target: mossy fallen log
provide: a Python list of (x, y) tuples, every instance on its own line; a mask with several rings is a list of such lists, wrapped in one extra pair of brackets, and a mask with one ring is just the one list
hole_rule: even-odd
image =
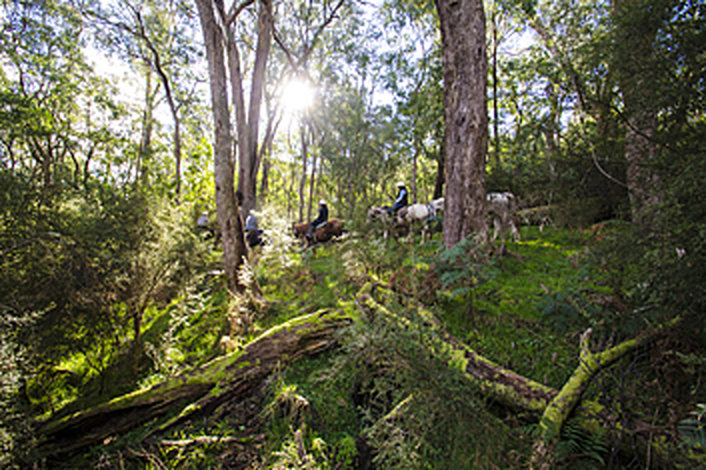
[(40, 451), (45, 457), (65, 454), (101, 442), (108, 437), (123, 433), (158, 417), (181, 410), (175, 417), (162, 424), (158, 429), (162, 430), (194, 415), (207, 413), (226, 401), (248, 396), (279, 366), (305, 355), (319, 353), (335, 344), (338, 330), (351, 322), (351, 317), (341, 311), (326, 311), (299, 317), (269, 330), (251, 342), (241, 350), (218, 358), (200, 367), (172, 378), (149, 389), (133, 392), (87, 410), (56, 420), (50, 420), (40, 427)]
[[(552, 399), (558, 394), (557, 390), (525, 377), (505, 368), (482, 356), (471, 348), (457, 340), (443, 328), (433, 314), (418, 303), (410, 299), (405, 299), (424, 321), (429, 332), (429, 341), (438, 342), (448, 351), (451, 358), (449, 366), (462, 370), (465, 376), (479, 385), (481, 389), (488, 397), (513, 410), (527, 412), (538, 418)], [(402, 324), (409, 323), (407, 319), (400, 317), (385, 306), (386, 303), (399, 303), (400, 297), (394, 292), (379, 285), (368, 284), (359, 291), (358, 304), (367, 310), (367, 315), (382, 315), (395, 319)]]
[(645, 332), (639, 336), (597, 353), (590, 350), (589, 341), (593, 329), (590, 328), (580, 336), (580, 345), (579, 364), (573, 373), (556, 396), (550, 402), (546, 407), (540, 420), (540, 435), (533, 447), (533, 453), (530, 468), (540, 470), (548, 470), (554, 466), (554, 460), (555, 450), (561, 430), (571, 413), (581, 401), (583, 394), (596, 374), (601, 370), (609, 366), (625, 355), (644, 345), (666, 329), (679, 322), (679, 317), (664, 325)]
[[(304, 355), (318, 353), (334, 345), (337, 338), (336, 332), (354, 319), (342, 309), (303, 316), (265, 332), (242, 350), (216, 359), (201, 367), (148, 389), (120, 397), (91, 409), (60, 419), (48, 422), (39, 430), (42, 437), (40, 449), (44, 456), (54, 456), (67, 453), (98, 443), (111, 436), (123, 433), (156, 418), (162, 418), (162, 423), (154, 427), (155, 431), (162, 431), (193, 416), (209, 413), (223, 403), (245, 397), (254, 392), (279, 365), (296, 359)], [(488, 398), (539, 421), (550, 405), (560, 395), (559, 391), (508, 370), (484, 357), (446, 332), (431, 312), (412, 299), (402, 297), (391, 290), (374, 284), (367, 284), (357, 293), (356, 302), (362, 313), (361, 320), (374, 315), (382, 315), (395, 321), (404, 327), (412, 327), (411, 321), (386, 306), (394, 303), (407, 303), (406, 307), (415, 310), (423, 321), (424, 341), (436, 350), (443, 350), (449, 359), (448, 366), (458, 369), (470, 380), (480, 385), (480, 389)], [(584, 400), (571, 406), (569, 411), (581, 419), (587, 429), (594, 431), (610, 418), (603, 407), (596, 403)], [(165, 420), (164, 415), (177, 412), (172, 419)], [(402, 412), (402, 406), (393, 413)], [(619, 356), (611, 356), (611, 362)]]
[[(543, 440), (556, 438), (570, 414), (578, 418), (583, 429), (594, 434), (608, 423), (620, 432), (619, 425), (603, 406), (590, 400), (583, 400), (583, 393), (596, 373), (652, 339), (674, 324), (678, 319), (600, 353), (591, 353), (588, 349), (588, 336), (582, 337), (579, 365), (573, 375), (560, 390), (549, 387), (504, 368), (482, 356), (446, 332), (432, 313), (419, 303), (382, 286), (370, 283), (361, 289), (357, 303), (364, 311), (364, 315), (383, 315), (393, 319), (402, 325), (411, 325), (411, 321), (395, 313), (385, 305), (405, 303), (408, 309), (413, 309), (424, 322), (428, 332), (426, 340), (430, 343), (441, 343), (445, 346), (450, 366), (461, 370), (465, 376), (476, 383), (487, 397), (511, 409), (524, 412), (527, 417), (539, 420)], [(652, 450), (652, 460), (657, 468), (667, 467), (670, 451), (666, 444)], [(541, 440), (541, 448), (535, 449), (538, 453), (531, 463), (539, 468), (550, 468), (539, 462), (551, 461), (550, 448)], [(638, 446), (646, 451), (648, 443), (638, 442)], [(640, 428), (643, 423), (635, 421), (635, 425)]]

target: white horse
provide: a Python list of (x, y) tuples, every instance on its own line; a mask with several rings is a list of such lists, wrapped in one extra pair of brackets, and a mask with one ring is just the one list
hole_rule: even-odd
[(429, 218), (435, 216), (443, 207), (444, 199), (440, 198), (430, 202), (429, 204), (423, 204), (419, 203), (401, 208), (395, 216), (391, 215), (385, 207), (375, 206), (371, 206), (368, 211), (368, 222), (379, 221), (385, 225), (384, 238), (387, 238), (390, 228), (394, 229), (405, 228), (411, 233), (414, 226), (422, 222), (422, 235), (421, 244), (425, 241), (428, 230), (428, 226), (426, 222)]
[(494, 232), (491, 241), (496, 240), (500, 235), (502, 243), (503, 250), (506, 233), (510, 230), (516, 243), (520, 240), (519, 232), (515, 224), (514, 219), (516, 214), (517, 206), (514, 194), (510, 192), (492, 192), (486, 194), (487, 208), (488, 214), (493, 217)]
[(439, 211), (443, 210), (444, 202), (444, 197), (434, 200), (427, 204), (416, 203), (400, 209), (397, 218), (400, 224), (408, 226), (411, 234), (414, 226), (421, 223), (422, 225), (420, 245), (424, 243), (429, 230), (428, 222), (430, 218), (435, 217)]
[(375, 222), (379, 222), (385, 227), (383, 233), (383, 238), (387, 239), (389, 231), (389, 228), (393, 221), (391, 214), (387, 210), (387, 208), (382, 206), (371, 206), (368, 211), (367, 222), (370, 223)]

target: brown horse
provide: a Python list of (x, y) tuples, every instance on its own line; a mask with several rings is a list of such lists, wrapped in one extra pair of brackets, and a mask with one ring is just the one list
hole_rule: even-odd
[(310, 238), (306, 238), (309, 228), (309, 223), (295, 223), (293, 226), (293, 233), (295, 237), (304, 242), (309, 246), (319, 243), (327, 242), (328, 241), (335, 237), (340, 237), (345, 232), (344, 228), (344, 221), (339, 219), (331, 219), (324, 225), (316, 229)]
[(292, 232), (295, 238), (300, 239), (298, 240), (304, 241), (307, 232), (309, 228), (309, 223), (303, 222), (301, 223), (294, 223), (292, 227)]

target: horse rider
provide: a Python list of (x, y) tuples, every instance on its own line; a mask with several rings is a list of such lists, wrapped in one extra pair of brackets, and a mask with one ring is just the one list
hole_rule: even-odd
[(246, 219), (244, 227), (244, 231), (246, 235), (246, 239), (250, 248), (251, 248), (262, 243), (261, 235), (264, 231), (258, 228), (258, 222), (257, 218), (251, 210), (248, 215)]
[(408, 205), (408, 193), (405, 187), (405, 183), (403, 181), (398, 181), (396, 186), (398, 190), (397, 196), (392, 206), (386, 208), (389, 215), (396, 215), (399, 209)]
[(309, 229), (306, 235), (307, 239), (312, 239), (314, 231), (319, 228), (324, 226), (328, 220), (328, 208), (325, 200), (321, 199), (319, 202), (319, 206), (317, 218), (312, 221), (309, 225)]
[(199, 233), (204, 234), (204, 239), (208, 239), (213, 238), (214, 234), (214, 229), (210, 226), (210, 222), (207, 211), (204, 211), (199, 217), (197, 221), (197, 230)]

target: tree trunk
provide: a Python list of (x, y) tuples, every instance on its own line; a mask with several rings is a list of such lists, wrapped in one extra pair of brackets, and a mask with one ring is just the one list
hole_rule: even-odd
[(139, 185), (143, 182), (145, 161), (149, 158), (152, 144), (152, 134), (154, 122), (153, 112), (155, 107), (154, 103), (157, 89), (152, 90), (152, 69), (148, 67), (146, 71), (145, 98), (142, 119), (142, 126), (140, 144), (137, 157), (137, 162), (135, 172), (135, 184)]
[(472, 233), (477, 233), (483, 243), (487, 241), (487, 229), (485, 199), (485, 180), (484, 167), (488, 133), (488, 120), (486, 100), (487, 76), (487, 60), (485, 48), (485, 18), (482, 0), (435, 0), (441, 26), (445, 117), (445, 167), (446, 183), (443, 232), (444, 245), (451, 247)]
[[(301, 176), (299, 184), (299, 220), (300, 222), (304, 220), (305, 192), (305, 188), (307, 175), (308, 147), (305, 127), (302, 123), (300, 126), (301, 148)], [(309, 207), (307, 213), (307, 220), (311, 220), (311, 207)]]
[(653, 45), (661, 24), (662, 16), (670, 14), (654, 5), (634, 0), (612, 0), (613, 15), (615, 20), (618, 46), (616, 60), (619, 86), (622, 93), (627, 119), (627, 126), (625, 140), (625, 153), (627, 165), (626, 177), (633, 222), (638, 225), (647, 228), (652, 228), (657, 216), (656, 207), (662, 198), (658, 189), (659, 179), (651, 167), (656, 155), (656, 146), (653, 139), (657, 128), (657, 108), (658, 97), (654, 96), (655, 87), (651, 82), (651, 78), (655, 53)]
[(445, 149), (444, 140), (442, 137), (441, 143), (441, 147), (438, 154), (436, 158), (437, 168), (433, 195), (432, 199), (438, 199), (443, 197), (444, 193), (445, 171)]
[(497, 10), (498, 10), (496, 2), (494, 1), (491, 8), (492, 40), (492, 62), (493, 96), (493, 128), (494, 150), (494, 162), (496, 165), (500, 163), (500, 147), (498, 105), (498, 66), (497, 61), (498, 39), (498, 27)]
[(246, 213), (255, 207), (257, 197), (256, 193), (258, 165), (259, 129), (260, 115), (265, 83), (265, 74), (271, 46), (273, 30), (272, 0), (259, 0), (257, 39), (255, 53), (255, 59), (250, 84), (249, 108), (246, 116), (244, 107), (243, 90), (243, 79), (240, 67), (240, 59), (234, 38), (229, 38), (229, 60), (231, 64), (231, 77), (235, 103), (238, 134), (239, 164), (239, 170), (238, 189), (243, 193), (243, 212)]
[(223, 247), (224, 268), (228, 281), (229, 289), (234, 292), (242, 292), (245, 288), (238, 279), (238, 271), (247, 254), (241, 218), (235, 196), (234, 179), (233, 138), (231, 132), (231, 123), (228, 105), (226, 70), (223, 45), (224, 39), (215, 15), (225, 15), (222, 10), (214, 10), (217, 6), (210, 0), (197, 0), (198, 7), (207, 54), (214, 126), (214, 170), (217, 214)]
[(309, 184), (309, 190), (308, 213), (308, 220), (311, 220), (312, 207), (314, 203), (317, 172), (317, 160), (318, 152), (315, 146), (312, 158), (311, 173)]
[(265, 202), (269, 186), (269, 172), (271, 164), (270, 160), (272, 153), (274, 138), (282, 118), (282, 113), (277, 111), (276, 107), (268, 113), (267, 124), (264, 140), (259, 152), (258, 160), (256, 163), (256, 167), (262, 166), (261, 182), (258, 197), (261, 202)]
[(417, 184), (418, 160), (419, 146), (415, 146), (413, 154), (412, 168), (411, 185), (411, 203), (418, 203)]

